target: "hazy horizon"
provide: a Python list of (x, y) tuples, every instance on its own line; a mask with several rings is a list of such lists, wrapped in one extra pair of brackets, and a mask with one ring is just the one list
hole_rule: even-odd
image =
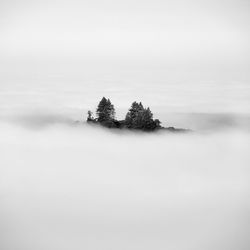
[[(212, 0), (208, 1), (192, 0), (130, 0), (126, 1), (116, 0), (0, 0), (0, 217), (0, 250), (212, 250), (249, 250), (250, 176), (250, 70), (250, 0)], [(166, 131), (147, 133), (91, 126), (85, 123), (88, 109), (94, 111), (103, 96), (110, 98), (115, 107), (118, 119), (123, 119), (133, 101), (143, 102), (165, 126), (193, 129), (192, 133), (173, 133)]]
[[(30, 98), (31, 92), (36, 98), (38, 94), (48, 99), (52, 95), (50, 102), (62, 95), (61, 105), (76, 105), (67, 101), (67, 96), (75, 93), (80, 95), (74, 97), (79, 106), (92, 105), (105, 95), (111, 98), (116, 105), (125, 108), (134, 100), (143, 101), (149, 106), (159, 105), (174, 111), (203, 112), (218, 110), (249, 113), (250, 109), (250, 70), (250, 31), (249, 2), (242, 0), (238, 1), (232, 0), (225, 2), (221, 0), (200, 3), (196, 0), (181, 1), (129, 1), (125, 2), (108, 0), (104, 2), (99, 0), (89, 2), (74, 0), (29, 1), (2, 0), (0, 6), (0, 93), (5, 96), (5, 91), (11, 96), (11, 90), (20, 91), (22, 96), (27, 91)], [(81, 94), (82, 104), (79, 100)]]

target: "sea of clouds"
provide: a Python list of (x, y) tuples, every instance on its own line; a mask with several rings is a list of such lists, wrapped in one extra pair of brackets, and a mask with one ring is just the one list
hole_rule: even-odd
[[(186, 250), (190, 249), (217, 250), (245, 250), (249, 248), (250, 173), (249, 164), (250, 132), (241, 126), (221, 126), (217, 116), (210, 121), (213, 125), (211, 129), (198, 123), (205, 124), (203, 120), (196, 118), (196, 128), (192, 133), (182, 134), (172, 134), (167, 132), (147, 133), (139, 133), (93, 127), (82, 122), (75, 123), (78, 111), (70, 115), (66, 112), (52, 112), (47, 110), (32, 112), (20, 112), (2, 115), (0, 121), (0, 241), (1, 249), (13, 250), (98, 249), (167, 249)], [(177, 115), (173, 120), (166, 114), (173, 126), (178, 121), (178, 125), (189, 127), (192, 115)]]
[[(250, 250), (250, 128), (249, 1), (199, 1), (195, 0), (173, 1), (126, 1), (22, 0), (0, 0), (0, 250)], [(116, 109), (118, 119), (123, 119), (132, 102), (137, 101), (150, 108), (156, 118), (162, 121), (162, 125), (192, 129), (191, 133), (172, 133), (166, 132), (148, 133), (114, 130), (90, 126), (85, 123), (87, 110), (95, 111), (97, 105), (103, 96), (110, 98)]]

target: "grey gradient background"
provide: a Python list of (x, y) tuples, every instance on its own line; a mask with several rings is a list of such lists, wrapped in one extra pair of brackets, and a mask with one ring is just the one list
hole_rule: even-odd
[[(250, 144), (250, 42), (250, 2), (242, 0), (178, 1), (130, 1), (76, 1), (0, 0), (0, 250), (12, 250), (127, 249), (224, 250), (248, 250), (250, 246), (249, 238), (250, 190), (249, 152)], [(102, 96), (109, 97), (115, 106), (118, 118), (123, 118), (132, 101), (142, 101), (164, 125), (191, 128), (195, 133), (184, 135), (163, 133), (147, 134), (111, 131), (74, 123), (85, 120), (87, 109), (94, 109)]]
[[(249, 79), (250, 54), (249, 45), (250, 18), (249, 13), (249, 1), (189, 1), (66, 1), (22, 1), (2, 0), (0, 4), (0, 69), (1, 93), (11, 94), (11, 91), (27, 91), (34, 96), (44, 94), (50, 103), (62, 96), (64, 104), (76, 107), (85, 104), (96, 105), (96, 99), (105, 94), (110, 96), (118, 108), (127, 108), (134, 99), (139, 99), (151, 106), (160, 106), (169, 111), (188, 112), (249, 112)], [(75, 94), (74, 98), (67, 100), (68, 94)]]

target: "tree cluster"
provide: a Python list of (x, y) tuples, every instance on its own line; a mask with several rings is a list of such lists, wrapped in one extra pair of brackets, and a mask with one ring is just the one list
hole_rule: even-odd
[(90, 111), (88, 111), (88, 115), (87, 122), (98, 123), (106, 127), (111, 128), (121, 128), (134, 129), (148, 131), (152, 131), (161, 128), (160, 121), (157, 119), (153, 119), (153, 115), (149, 107), (144, 108), (141, 102), (140, 103), (134, 102), (132, 103), (131, 107), (127, 113), (125, 119), (119, 121), (115, 119), (115, 110), (114, 106), (109, 99), (104, 98), (100, 101), (96, 110), (96, 118), (93, 117), (93, 113)]

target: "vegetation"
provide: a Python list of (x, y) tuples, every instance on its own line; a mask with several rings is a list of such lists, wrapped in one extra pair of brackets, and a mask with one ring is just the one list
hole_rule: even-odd
[(125, 120), (119, 120), (119, 121), (115, 119), (115, 110), (114, 106), (109, 99), (104, 98), (100, 101), (96, 110), (96, 118), (93, 117), (93, 113), (90, 111), (88, 111), (88, 115), (87, 122), (98, 123), (105, 127), (112, 128), (123, 128), (140, 130), (147, 131), (151, 131), (162, 128), (160, 124), (161, 122), (157, 119), (153, 119), (153, 115), (150, 108), (144, 108), (141, 102), (140, 103), (134, 102), (132, 103), (131, 107), (126, 115)]
[(110, 121), (115, 120), (115, 110), (113, 105), (110, 100), (103, 97), (101, 101), (99, 103), (96, 111), (97, 117), (97, 121), (100, 122)]
[(144, 108), (141, 102), (140, 103), (134, 102), (133, 102), (130, 109), (125, 118), (125, 123), (126, 127), (131, 129), (150, 130), (154, 130), (158, 128), (160, 128), (160, 122), (158, 119), (154, 120), (153, 117), (153, 115), (150, 109), (148, 108)]

